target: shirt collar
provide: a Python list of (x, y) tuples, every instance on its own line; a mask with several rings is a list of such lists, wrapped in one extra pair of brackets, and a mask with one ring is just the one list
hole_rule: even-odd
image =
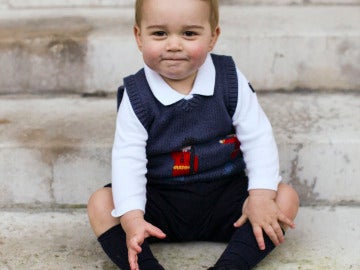
[(158, 73), (151, 69), (145, 64), (144, 68), (146, 77), (147, 80), (152, 92), (158, 101), (165, 105), (165, 106), (173, 104), (183, 99), (191, 99), (195, 94), (199, 95), (208, 96), (212, 96), (214, 92), (215, 82), (215, 68), (211, 57), (209, 53), (203, 65), (199, 69), (192, 89), (188, 95), (181, 94), (169, 86), (162, 78)]

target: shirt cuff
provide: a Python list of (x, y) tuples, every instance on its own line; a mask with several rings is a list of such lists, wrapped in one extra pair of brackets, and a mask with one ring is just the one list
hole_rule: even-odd
[(282, 179), (281, 175), (277, 177), (274, 177), (271, 181), (267, 180), (268, 181), (263, 181), (264, 177), (263, 176), (261, 181), (261, 179), (249, 179), (248, 190), (257, 189), (267, 189), (277, 191), (278, 187), (279, 184)]
[(119, 207), (114, 207), (116, 208), (111, 211), (111, 215), (116, 218), (120, 217), (126, 213), (133, 210), (140, 210), (144, 212), (145, 212), (145, 205), (146, 201), (143, 200), (138, 198), (134, 198), (126, 201), (123, 205)]

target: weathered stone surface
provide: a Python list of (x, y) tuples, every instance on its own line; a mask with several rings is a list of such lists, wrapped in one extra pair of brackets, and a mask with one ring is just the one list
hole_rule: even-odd
[[(111, 270), (117, 269), (105, 255), (90, 228), (84, 209), (79, 210), (58, 212), (10, 211), (1, 211), (0, 234), (0, 269), (52, 270), (67, 269), (94, 270), (96, 269)], [(301, 207), (296, 221), (297, 229), (286, 232), (286, 241), (254, 269), (262, 270), (324, 269), (339, 270), (349, 270), (360, 269), (360, 241), (353, 241), (360, 238), (360, 207), (341, 207), (331, 208), (327, 207), (319, 208)], [(221, 254), (226, 245), (219, 243), (199, 243), (171, 244), (160, 244), (152, 245), (153, 252), (167, 270), (192, 270), (207, 269)]]
[[(21, 204), (38, 205), (69, 205), (86, 204), (88, 198), (92, 192), (110, 181), (110, 163), (116, 113), (116, 105), (115, 98), (83, 98), (74, 96), (53, 98), (17, 97), (1, 97), (0, 103), (0, 206), (8, 206)], [(286, 93), (259, 94), (259, 98), (274, 128), (274, 132), (279, 148), (281, 174), (284, 181), (292, 184), (299, 193), (303, 205), (324, 204), (359, 204), (360, 170), (358, 163), (360, 156), (360, 94), (356, 92), (350, 93), (337, 92), (331, 93), (294, 92)]]
[[(46, 8), (81, 7), (86, 8), (121, 7), (126, 7), (133, 6), (134, 2), (133, 0), (120, 0), (122, 1), (114, 0), (68, 0), (57, 2), (50, 0), (33, 0), (29, 1), (23, 0), (0, 0), (0, 8), (14, 9), (25, 8)], [(360, 3), (359, 0), (220, 0), (220, 5), (288, 5), (355, 5)]]
[[(132, 32), (133, 18), (133, 8), (122, 7), (109, 9), (44, 9), (9, 11), (0, 10), (0, 59), (3, 68), (0, 76), (0, 93), (77, 93), (114, 92), (124, 76), (131, 74), (142, 67), (141, 55), (137, 48)], [(222, 33), (214, 52), (233, 56), (238, 66), (258, 90), (272, 90), (283, 89), (290, 90), (303, 88), (317, 90), (360, 90), (360, 62), (359, 58), (360, 36), (360, 8), (352, 6), (234, 6), (224, 5), (221, 9), (221, 21)]]
[(89, 194), (102, 184), (110, 181), (110, 155), (115, 123), (116, 105), (114, 100), (107, 99), (57, 98), (44, 98), (36, 99), (29, 97), (28, 98), (0, 99), (0, 139), (0, 200), (1, 204), (86, 204)]

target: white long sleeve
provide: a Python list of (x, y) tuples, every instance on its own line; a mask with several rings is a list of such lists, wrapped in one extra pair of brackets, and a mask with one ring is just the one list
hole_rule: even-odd
[(257, 97), (250, 87), (247, 80), (239, 70), (237, 70), (239, 87), (237, 108), (233, 116), (233, 123), (236, 130), (236, 135), (241, 143), (240, 147), (243, 153), (249, 180), (249, 184), (248, 189), (268, 189), (277, 190), (278, 183), (282, 179), (279, 175), (279, 163), (277, 146), (273, 134), (271, 125), (263, 110), (258, 102)]
[(148, 135), (145, 129), (137, 118), (133, 110), (126, 91), (124, 91), (123, 98), (119, 108), (116, 123), (116, 127), (114, 143), (112, 151), (112, 191), (115, 208), (112, 212), (113, 217), (118, 217), (131, 210), (139, 209), (145, 212), (146, 194), (146, 180), (145, 175), (147, 171), (146, 166), (147, 162), (146, 153), (146, 143)]

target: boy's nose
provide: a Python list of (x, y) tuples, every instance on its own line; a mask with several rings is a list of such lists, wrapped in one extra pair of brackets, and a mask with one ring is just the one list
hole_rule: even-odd
[(169, 36), (167, 41), (166, 50), (171, 51), (177, 51), (182, 50), (182, 48), (181, 39), (179, 37), (175, 36)]

